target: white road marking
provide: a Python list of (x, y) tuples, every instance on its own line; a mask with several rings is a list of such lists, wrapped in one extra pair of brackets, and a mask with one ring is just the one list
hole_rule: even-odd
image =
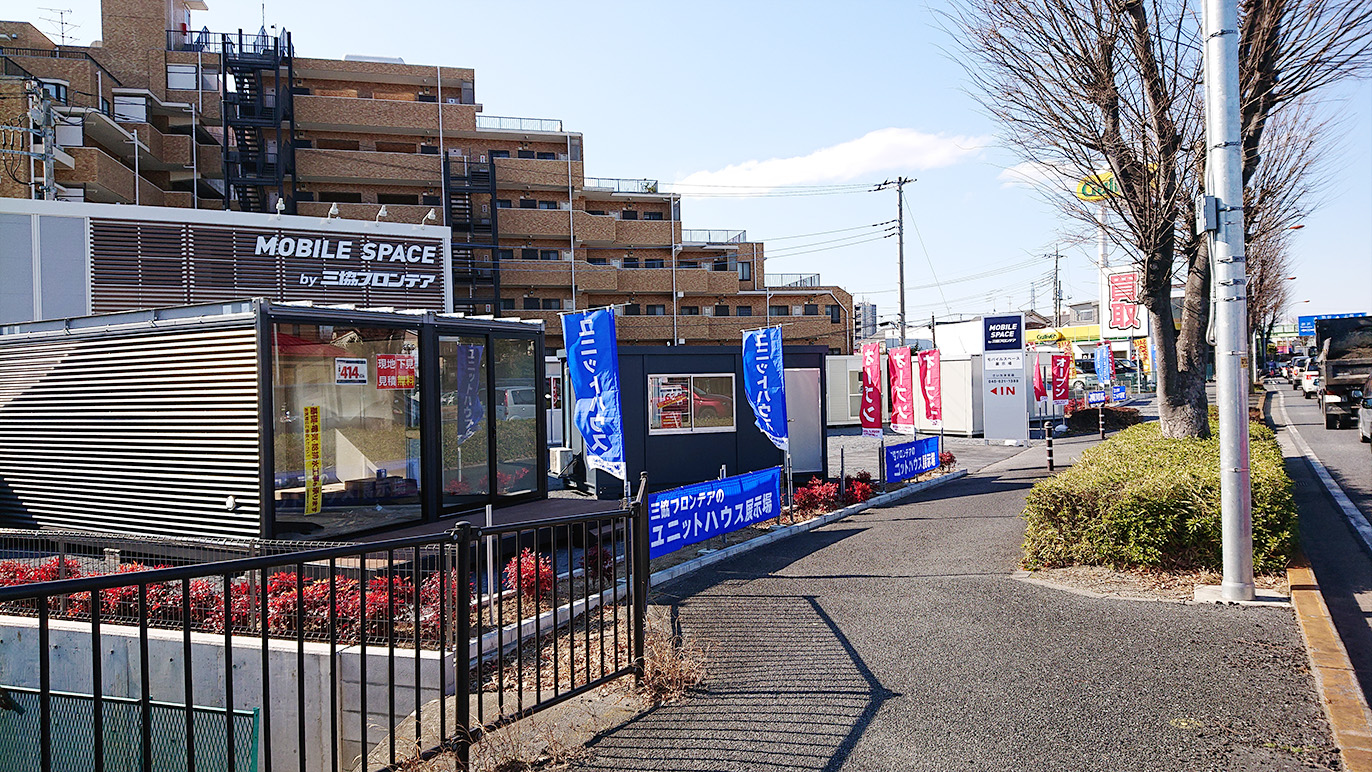
[(1318, 477), (1362, 542), (1364, 549), (1372, 553), (1372, 525), (1333, 478), (1323, 464), (1304, 440), (1299, 431), (1290, 419), (1285, 407), (1285, 395), (1278, 389), (1279, 409), (1284, 423), (1293, 443), (1310, 464)]

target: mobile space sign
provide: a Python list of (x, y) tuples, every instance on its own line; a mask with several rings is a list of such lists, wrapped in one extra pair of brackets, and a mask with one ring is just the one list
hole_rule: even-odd
[(657, 558), (687, 546), (749, 525), (778, 517), (781, 510), (780, 467), (773, 468), (683, 487), (650, 495), (648, 531), (650, 543), (650, 558)]
[(1024, 319), (1022, 314), (983, 317), (984, 347), (982, 379), (984, 432), (985, 439), (1020, 440), (1028, 440), (1028, 410), (1029, 396), (1027, 391), (1024, 346)]

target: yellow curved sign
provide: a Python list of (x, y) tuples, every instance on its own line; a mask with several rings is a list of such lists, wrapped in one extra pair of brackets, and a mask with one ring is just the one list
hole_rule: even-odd
[(1078, 181), (1075, 191), (1076, 197), (1084, 201), (1097, 202), (1120, 194), (1118, 183), (1113, 173), (1109, 171), (1104, 171)]

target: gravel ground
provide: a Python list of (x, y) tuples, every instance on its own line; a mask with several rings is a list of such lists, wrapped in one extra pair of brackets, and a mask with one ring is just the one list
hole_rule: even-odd
[(1339, 767), (1307, 666), (1308, 661), (1290, 609), (1147, 603), (1085, 597), (1013, 580), (1023, 530), (1019, 514), (1028, 486), (1042, 473), (1040, 453), (1031, 451), (900, 505), (869, 511), (656, 589), (687, 631), (713, 644), (707, 686), (688, 701), (656, 709), (600, 736), (578, 768), (629, 770), (1103, 770), (1282, 770)]

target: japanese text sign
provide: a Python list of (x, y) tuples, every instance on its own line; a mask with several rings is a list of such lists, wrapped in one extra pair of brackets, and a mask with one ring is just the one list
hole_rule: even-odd
[(1070, 400), (1070, 386), (1071, 356), (1066, 354), (1059, 354), (1051, 356), (1052, 390), (1052, 398), (1055, 406), (1066, 405)]
[(455, 442), (461, 444), (475, 434), (477, 428), (485, 417), (485, 408), (481, 400), (483, 389), (483, 362), (484, 346), (477, 344), (455, 344), (454, 367), (455, 381), (453, 393), (456, 405), (458, 433)]
[(394, 355), (380, 354), (376, 356), (377, 380), (377, 390), (413, 390), (415, 386), (416, 362), (414, 355), (402, 354)]
[(923, 351), (918, 354), (921, 388), (924, 400), (925, 410), (925, 417), (935, 426), (941, 426), (942, 415), (941, 392), (941, 356), (938, 349)]
[(1103, 384), (1108, 384), (1114, 380), (1115, 371), (1113, 353), (1109, 345), (1104, 343), (1097, 346), (1095, 353), (1095, 368), (1098, 381)]
[(888, 349), (888, 367), (892, 404), (891, 429), (897, 433), (911, 435), (915, 433), (914, 420), (914, 405), (911, 351), (908, 347)]
[(650, 558), (657, 558), (694, 543), (756, 523), (778, 517), (781, 510), (780, 467), (773, 468), (684, 487), (650, 495), (648, 532), (650, 541)]
[(757, 427), (778, 449), (787, 450), (789, 445), (782, 343), (782, 331), (779, 326), (744, 332), (742, 342), (745, 393), (754, 413)]
[(880, 343), (864, 343), (861, 348), (862, 366), (862, 387), (859, 418), (863, 436), (882, 436), (882, 423)]
[(320, 406), (314, 405), (303, 406), (303, 444), (305, 467), (305, 482), (306, 494), (304, 515), (318, 514), (322, 508), (322, 490), (323, 484), (321, 443)]
[(564, 339), (568, 354), (568, 371), (575, 399), (573, 421), (585, 440), (585, 460), (590, 468), (599, 469), (622, 479), (627, 479), (620, 395), (615, 318), (610, 309), (567, 314), (562, 317)]
[(1131, 269), (1123, 271), (1102, 272), (1100, 297), (1101, 337), (1105, 339), (1117, 339), (1139, 337), (1147, 333), (1147, 312), (1141, 304), (1141, 271)]
[(899, 445), (893, 445), (885, 447), (885, 481), (890, 482), (899, 482), (933, 470), (938, 467), (940, 454), (939, 437), (934, 436)]
[(990, 316), (984, 317), (984, 348), (986, 352), (1003, 351), (1022, 351), (1024, 347), (1023, 338), (1024, 320), (1021, 314), (1000, 316)]
[(366, 385), (368, 381), (368, 361), (363, 358), (335, 358), (335, 385)]

